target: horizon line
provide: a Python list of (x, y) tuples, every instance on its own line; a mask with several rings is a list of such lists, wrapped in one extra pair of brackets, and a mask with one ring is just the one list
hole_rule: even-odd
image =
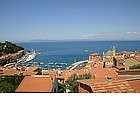
[[(81, 41), (140, 41), (140, 39), (130, 39), (132, 40), (128, 39), (117, 39), (111, 40), (113, 39), (108, 40), (110, 39), (106, 40), (100, 40), (86, 39), (58, 39), (60, 40), (54, 39), (55, 40), (51, 39), (35, 39), (35, 40), (21, 41), (14, 41), (12, 42), (18, 43), (29, 43), (44, 42), (71, 42), (78, 41), (76, 42)], [(5, 41), (7, 41), (6, 39)], [(11, 42), (13, 41), (9, 41)]]

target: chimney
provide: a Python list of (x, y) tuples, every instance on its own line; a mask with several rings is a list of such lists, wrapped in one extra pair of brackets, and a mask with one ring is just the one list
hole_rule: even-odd
[(108, 79), (108, 83), (111, 84), (112, 82), (112, 76), (108, 76), (107, 79)]

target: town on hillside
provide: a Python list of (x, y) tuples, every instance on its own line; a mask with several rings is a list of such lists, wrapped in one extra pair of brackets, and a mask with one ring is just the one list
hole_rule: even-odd
[(45, 70), (38, 66), (34, 66), (30, 67), (22, 65), (16, 65), (19, 63), (23, 63), (31, 60), (36, 56), (36, 52), (26, 52), (23, 47), (15, 45), (10, 42), (6, 42), (4, 43), (0, 43), (0, 91), (3, 92), (31, 93), (140, 93), (140, 50), (135, 50), (132, 52), (123, 51), (121, 52), (117, 52), (115, 46), (112, 47), (112, 50), (108, 50), (107, 52), (103, 52), (103, 57), (98, 53), (90, 54), (88, 60), (86, 60), (74, 63), (65, 70), (61, 70), (61, 68), (54, 70)]

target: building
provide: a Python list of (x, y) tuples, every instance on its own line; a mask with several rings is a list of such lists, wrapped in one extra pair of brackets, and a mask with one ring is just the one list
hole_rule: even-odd
[(140, 65), (140, 57), (129, 57), (131, 58), (127, 58), (125, 61), (125, 70), (128, 71), (129, 70), (134, 66)]
[(114, 67), (115, 67), (120, 71), (121, 70), (125, 70), (125, 59), (121, 56), (115, 56), (113, 59)]
[(25, 51), (23, 50), (19, 50), (21, 51), (16, 52), (18, 53), (8, 54), (0, 57), (0, 65), (3, 66), (6, 64), (16, 62), (17, 60), (18, 59), (22, 57), (25, 53)]
[(105, 54), (103, 51), (103, 59), (104, 67), (113, 67), (114, 65), (114, 64), (113, 60), (116, 54), (116, 50), (114, 45), (112, 48), (112, 52), (111, 50), (108, 50)]
[(1, 67), (0, 68), (0, 75), (4, 73), (5, 68)]
[(117, 77), (111, 78), (113, 77), (104, 78), (106, 77), (102, 78), (94, 79), (78, 80), (79, 84), (79, 88), (78, 89), (79, 93), (140, 93), (140, 75), (137, 77)]
[(57, 80), (55, 77), (53, 80), (53, 78), (49, 76), (40, 75), (36, 76), (38, 75), (34, 76), (25, 76), (24, 78), (16, 90), (16, 92), (25, 93), (49, 93), (54, 92), (52, 93), (58, 92), (58, 85)]
[(62, 83), (65, 83), (68, 79), (70, 77), (74, 74), (78, 75), (82, 75), (90, 73), (92, 76), (92, 78), (101, 78), (109, 76), (115, 77), (119, 76), (118, 75), (116, 71), (116, 69), (112, 68), (103, 68), (103, 66), (101, 65), (99, 66), (91, 67), (87, 67), (86, 69), (86, 67), (82, 69), (78, 70), (66, 70), (62, 71), (57, 74), (58, 81)]
[[(34, 75), (38, 75), (38, 72), (39, 74), (39, 70), (40, 72), (39, 76), (40, 74), (41, 76), (41, 70), (42, 70), (39, 66), (35, 66), (33, 67), (24, 67), (26, 68), (22, 71), (20, 71), (20, 74), (21, 72), (23, 76), (29, 76)], [(20, 69), (22, 70), (22, 68)]]
[(1, 67), (0, 66), (1, 73), (0, 71), (0, 76), (16, 76), (14, 75), (21, 76), (19, 75), (28, 76), (35, 75), (39, 75), (39, 70), (41, 73), (41, 68), (38, 66), (31, 67), (21, 66), (22, 67), (18, 66), (13, 66), (12, 68), (10, 67), (5, 67), (7, 68)]
[(94, 53), (89, 55), (89, 60), (96, 60), (100, 61), (101, 59), (101, 57), (99, 53)]
[(113, 59), (114, 56), (115, 58), (116, 50), (115, 45), (114, 47), (113, 45), (112, 50), (113, 51), (109, 50), (105, 53), (103, 51), (103, 59), (107, 59), (105, 58), (109, 59)]

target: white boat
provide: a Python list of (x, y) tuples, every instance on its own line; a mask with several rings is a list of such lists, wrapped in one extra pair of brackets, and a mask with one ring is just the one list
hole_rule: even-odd
[(60, 66), (56, 66), (56, 68), (62, 68), (62, 66), (58, 65)]
[(31, 51), (28, 55), (27, 53), (27, 57), (25, 61), (23, 62), (28, 62), (32, 60), (36, 57), (36, 52), (34, 50), (32, 53)]
[(53, 65), (55, 63), (51, 62), (49, 63), (47, 64), (49, 65)]
[(44, 65), (44, 62), (40, 62), (40, 65)]
[(84, 50), (84, 52), (89, 52), (89, 50)]
[(67, 65), (67, 63), (61, 63), (61, 65)]

